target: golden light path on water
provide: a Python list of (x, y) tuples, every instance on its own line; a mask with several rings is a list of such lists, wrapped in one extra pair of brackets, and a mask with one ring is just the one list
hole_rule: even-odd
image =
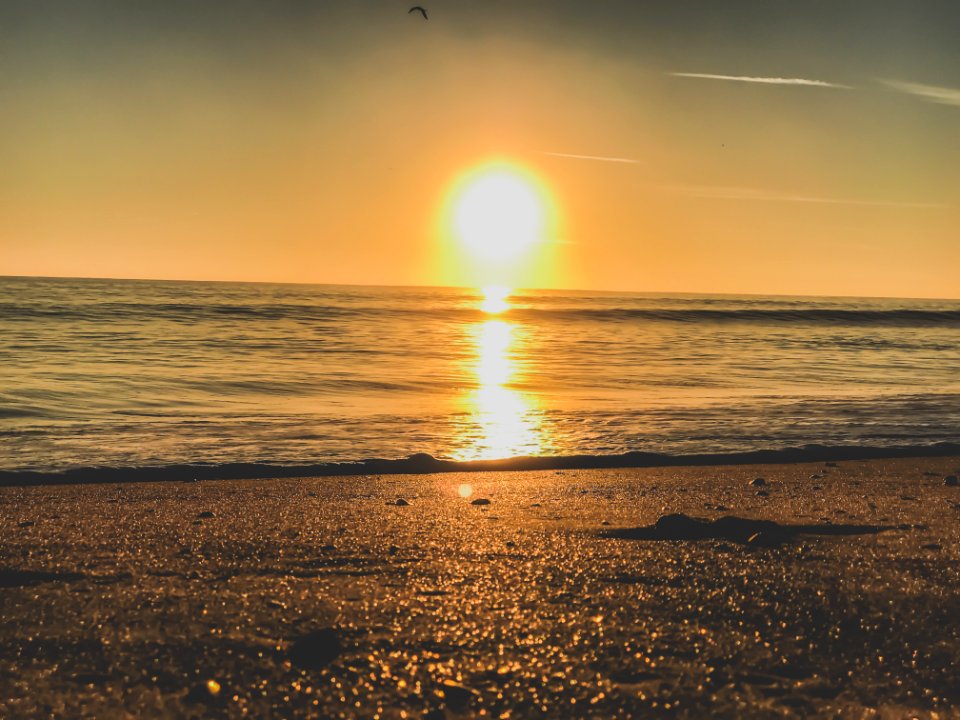
[(501, 287), (483, 288), (483, 298), (479, 306), (489, 317), (470, 328), (475, 351), (471, 366), (476, 388), (466, 395), (465, 401), (471, 420), (464, 448), (458, 459), (490, 459), (539, 454), (543, 438), (543, 433), (534, 396), (510, 387), (517, 374), (517, 355), (522, 349), (518, 340), (517, 326), (501, 315), (509, 309), (509, 290)]

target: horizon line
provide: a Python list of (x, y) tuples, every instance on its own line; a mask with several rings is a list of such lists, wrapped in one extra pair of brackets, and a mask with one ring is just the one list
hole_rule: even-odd
[[(80, 280), (128, 282), (205, 283), (230, 284), (318, 286), (335, 287), (394, 288), (451, 289), (481, 290), (484, 286), (476, 285), (408, 284), (350, 283), (262, 280), (221, 280), (178, 278), (116, 277), (104, 276), (38, 275), (0, 275), (0, 280)], [(960, 297), (888, 295), (803, 294), (799, 293), (727, 292), (660, 290), (643, 290), (580, 288), (569, 287), (557, 288), (517, 287), (510, 291), (560, 292), (673, 296), (796, 298), (815, 299), (907, 300), (944, 301), (960, 301)]]

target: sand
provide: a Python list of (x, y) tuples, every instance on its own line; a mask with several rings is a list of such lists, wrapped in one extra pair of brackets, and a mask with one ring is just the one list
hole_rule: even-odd
[[(0, 610), (0, 717), (492, 717), (960, 717), (960, 488), (945, 486), (944, 477), (960, 471), (960, 457), (782, 465), (449, 474), (0, 488)], [(806, 527), (880, 526), (850, 535), (812, 534), (794, 529), (767, 542), (746, 537), (662, 540), (631, 530), (675, 513), (710, 521), (729, 515)]]

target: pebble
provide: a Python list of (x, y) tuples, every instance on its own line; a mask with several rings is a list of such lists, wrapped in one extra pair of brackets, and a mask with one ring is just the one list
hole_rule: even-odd
[(398, 498), (394, 503), (391, 503), (396, 506), (401, 507), (409, 506), (410, 504), (408, 501), (402, 498)]
[(471, 505), (481, 506), (484, 505), (491, 505), (491, 500), (484, 498), (478, 498), (472, 501), (471, 500)]
[(441, 685), (442, 695), (451, 709), (458, 711), (464, 709), (469, 702), (477, 693), (473, 690), (451, 680), (444, 680)]
[(310, 669), (319, 669), (326, 666), (340, 655), (344, 651), (339, 632), (333, 628), (322, 628), (302, 636), (293, 641), (290, 647), (289, 656), (294, 665)]
[(761, 497), (767, 497), (769, 496), (769, 492), (765, 490), (760, 490), (756, 492), (756, 496)]
[(750, 483), (751, 486), (765, 486), (768, 482), (764, 479), (766, 478), (758, 477), (753, 480)]
[(27, 528), (35, 525), (35, 521), (23, 521), (18, 523), (18, 527), (23, 528)]
[(960, 485), (960, 481), (957, 475), (949, 475), (944, 478), (944, 485), (946, 486), (955, 487)]
[(212, 518), (214, 517), (214, 513), (210, 511), (204, 511), (199, 513), (197, 517), (200, 518)]

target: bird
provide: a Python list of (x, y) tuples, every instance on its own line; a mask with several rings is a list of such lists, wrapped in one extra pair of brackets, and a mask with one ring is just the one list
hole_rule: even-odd
[(412, 13), (417, 12), (421, 13), (424, 19), (427, 20), (429, 19), (426, 9), (421, 6), (417, 5), (412, 7), (408, 10), (408, 14)]

